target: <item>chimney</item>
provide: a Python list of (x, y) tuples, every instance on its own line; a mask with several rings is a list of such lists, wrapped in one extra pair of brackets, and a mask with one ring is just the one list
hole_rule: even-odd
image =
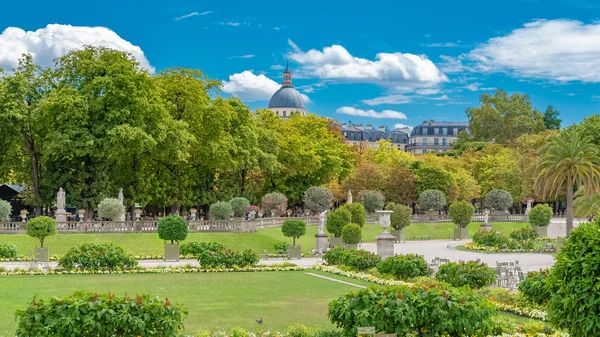
[(427, 124), (428, 122), (428, 120), (424, 120), (423, 123), (423, 124)]
[(378, 130), (381, 131), (386, 131), (386, 127), (384, 126), (379, 126)]

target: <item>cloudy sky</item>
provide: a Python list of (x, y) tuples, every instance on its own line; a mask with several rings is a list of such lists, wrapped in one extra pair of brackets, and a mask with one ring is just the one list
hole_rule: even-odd
[(529, 93), (536, 108), (543, 110), (550, 104), (559, 109), (565, 124), (577, 123), (584, 116), (598, 112), (600, 95), (600, 2), (591, 0), (510, 0), (500, 1), (458, 0), (405, 2), (401, 1), (314, 1), (162, 1), (154, 0), (138, 1), (106, 0), (99, 2), (57, 0), (53, 2), (37, 1), (34, 8), (24, 8), (21, 2), (4, 3), (0, 15), (0, 67), (9, 70), (15, 66), (19, 55), (29, 51), (40, 64), (50, 65), (55, 57), (86, 44), (107, 46), (131, 52), (143, 66), (153, 72), (175, 66), (199, 68), (209, 76), (223, 80), (223, 94), (240, 97), (253, 108), (266, 107), (270, 95), (278, 88), (287, 59), (294, 74), (294, 86), (306, 97), (308, 111), (340, 120), (392, 126), (398, 124), (415, 125), (426, 119), (455, 121), (466, 120), (465, 108), (477, 105), (480, 94), (502, 88), (509, 92)]

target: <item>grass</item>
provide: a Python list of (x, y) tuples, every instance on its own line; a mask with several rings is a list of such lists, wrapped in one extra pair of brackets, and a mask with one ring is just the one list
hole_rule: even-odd
[[(83, 243), (115, 243), (124, 247), (126, 251), (134, 255), (163, 254), (163, 241), (159, 239), (157, 233), (91, 233), (89, 234), (59, 234), (45, 239), (45, 246), (49, 247), (50, 254), (64, 255), (70, 247)], [(251, 249), (261, 254), (266, 250), (273, 253), (275, 243), (285, 241), (291, 244), (292, 240), (283, 236), (280, 228), (259, 229), (253, 233), (189, 233), (186, 241), (216, 241), (224, 244), (228, 247), (237, 250)], [(443, 223), (424, 223), (412, 224), (406, 228), (407, 238), (414, 236), (429, 236), (433, 239), (447, 239), (453, 237), (454, 225), (448, 222)], [(39, 245), (39, 241), (24, 234), (0, 234), (0, 243), (8, 243), (16, 245), (19, 254), (32, 256), (34, 246)], [(302, 245), (302, 250), (306, 255), (316, 245), (314, 236), (317, 232), (317, 226), (308, 226), (305, 235), (299, 238), (296, 242)], [(506, 223), (492, 223), (493, 229), (507, 235), (512, 231), (528, 226), (528, 223), (508, 222)], [(372, 224), (366, 224), (363, 229), (363, 242), (374, 242), (376, 236), (381, 233), (381, 226)], [(480, 223), (471, 223), (468, 228), (470, 237), (479, 230)]]
[(253, 330), (259, 327), (254, 321), (263, 317), (265, 323), (259, 328), (283, 331), (290, 325), (301, 323), (313, 328), (322, 327), (331, 327), (327, 317), (327, 307), (329, 302), (343, 294), (359, 288), (323, 279), (300, 272), (265, 272), (259, 273), (166, 274), (138, 275), (95, 275), (21, 276), (2, 277), (0, 291), (2, 302), (0, 309), (0, 336), (13, 336), (17, 325), (14, 319), (15, 310), (26, 307), (36, 293), (42, 298), (69, 295), (78, 290), (102, 293), (111, 292), (119, 295), (147, 293), (158, 296), (163, 300), (167, 296), (172, 303), (180, 303), (190, 312), (185, 321), (186, 332), (190, 333), (199, 328), (226, 329), (237, 326)]

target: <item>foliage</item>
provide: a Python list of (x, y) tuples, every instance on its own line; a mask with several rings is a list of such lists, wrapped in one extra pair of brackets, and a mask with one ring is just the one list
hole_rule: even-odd
[(513, 199), (510, 193), (504, 190), (500, 189), (495, 189), (488, 192), (486, 196), (486, 205), (489, 207), (498, 211), (503, 211), (510, 207), (513, 203)]
[(228, 250), (208, 251), (203, 252), (199, 255), (198, 260), (202, 268), (231, 268), (235, 266), (240, 267), (247, 267), (256, 265), (259, 261), (259, 256), (251, 250), (246, 250), (242, 252), (237, 252), (227, 249)]
[(475, 210), (474, 206), (469, 203), (465, 201), (460, 201), (451, 204), (449, 208), (449, 215), (453, 222), (460, 228), (466, 228), (471, 221), (471, 219), (474, 214)]
[(342, 247), (335, 247), (328, 250), (323, 256), (323, 260), (329, 265), (343, 265), (355, 270), (365, 271), (375, 267), (380, 263), (381, 259), (379, 255), (361, 249), (357, 250), (351, 249), (346, 249)]
[(40, 240), (40, 247), (43, 247), (43, 244), (46, 237), (56, 234), (56, 221), (50, 217), (44, 216), (39, 216), (30, 220), (27, 224), (27, 234), (32, 237), (36, 238)]
[(282, 193), (274, 192), (265, 195), (262, 199), (261, 205), (265, 212), (269, 213), (273, 212), (279, 215), (284, 213), (287, 209), (287, 204), (288, 200)]
[(212, 251), (214, 252), (220, 250), (224, 250), (227, 248), (223, 244), (216, 242), (200, 242), (195, 241), (191, 242), (186, 242), (181, 245), (180, 250), (181, 255), (189, 255), (198, 256), (206, 251)]
[(575, 217), (582, 218), (586, 218), (591, 216), (595, 216), (600, 210), (600, 194), (594, 196), (590, 198), (584, 194), (583, 190), (581, 188), (577, 190), (574, 196), (573, 211)]
[(10, 217), (12, 212), (12, 205), (7, 201), (0, 199), (0, 221), (10, 221)]
[(17, 257), (17, 249), (15, 245), (7, 243), (2, 243), (4, 244), (0, 244), (0, 258), (7, 259), (12, 259)]
[(287, 252), (288, 248), (288, 243), (284, 241), (283, 241), (275, 244), (274, 247), (275, 251), (278, 251)]
[(493, 231), (479, 231), (473, 235), (473, 242), (479, 246), (492, 247), (496, 247), (502, 249), (513, 249), (517, 246), (506, 237), (499, 232)]
[(446, 282), (455, 287), (461, 287), (466, 285), (471, 288), (476, 289), (494, 284), (496, 281), (496, 274), (493, 268), (488, 267), (485, 263), (474, 261), (460, 261), (459, 263), (451, 262), (440, 266), (436, 274), (436, 279), (443, 282)]
[(288, 327), (286, 334), (287, 337), (311, 337), (313, 336), (311, 332), (305, 325), (301, 324), (297, 324)]
[(385, 333), (395, 333), (399, 336), (426, 333), (433, 336), (485, 336), (491, 333), (492, 321), (495, 311), (487, 301), (471, 290), (441, 286), (437, 287), (429, 287), (416, 285), (412, 287), (407, 286), (393, 287), (372, 287), (343, 295), (329, 304), (329, 317), (331, 322), (344, 330), (345, 335), (350, 336), (357, 334), (357, 327), (375, 327), (376, 332)]
[(333, 194), (328, 188), (319, 186), (312, 186), (304, 192), (303, 200), (305, 205), (309, 210), (315, 214), (317, 214), (329, 209), (333, 206)]
[(388, 258), (377, 266), (378, 273), (391, 275), (400, 280), (407, 280), (411, 278), (423, 276), (430, 276), (432, 272), (425, 259), (424, 256), (415, 254), (408, 254), (404, 255), (400, 254)]
[(118, 221), (125, 212), (125, 209), (118, 199), (114, 198), (104, 198), (98, 205), (98, 213), (99, 217), (111, 220), (112, 221)]
[(536, 304), (543, 305), (547, 303), (551, 296), (551, 294), (548, 290), (547, 283), (547, 279), (549, 270), (545, 269), (547, 270), (534, 271), (527, 273), (527, 278), (522, 281), (518, 283), (518, 289), (525, 297), (529, 301)]
[(221, 201), (211, 204), (210, 207), (209, 213), (212, 218), (216, 220), (229, 220), (231, 217), (233, 212), (231, 203)]
[(342, 233), (343, 228), (346, 224), (350, 223), (352, 218), (352, 214), (346, 208), (340, 208), (335, 211), (327, 213), (326, 220), (326, 224), (325, 226), (328, 232), (336, 237), (340, 237)]
[(446, 204), (446, 198), (443, 192), (439, 190), (425, 190), (420, 194), (419, 199), (419, 204), (421, 209), (428, 210), (441, 210)]
[[(133, 297), (127, 296), (119, 297), (112, 294), (104, 294), (76, 292), (68, 297), (43, 299), (34, 298), (30, 305), (16, 313), (16, 318), (18, 322), (17, 336), (47, 336), (51, 337), (68, 336), (84, 336), (88, 335), (101, 337), (120, 336), (134, 337), (139, 336), (180, 336), (183, 329), (183, 320), (187, 313), (180, 305), (172, 304), (167, 298), (163, 301), (153, 296), (143, 294)], [(75, 318), (78, 323), (74, 324)]]
[(159, 220), (158, 227), (158, 232), (159, 238), (165, 241), (171, 241), (171, 245), (176, 242), (183, 241), (187, 237), (188, 231), (188, 225), (186, 221), (181, 217), (173, 215), (169, 215)]
[(59, 266), (66, 269), (97, 270), (105, 270), (110, 271), (118, 268), (125, 269), (131, 269), (138, 265), (137, 260), (132, 256), (126, 253), (122, 246), (112, 243), (99, 244), (93, 243), (84, 243), (71, 248), (59, 261)]
[(293, 246), (296, 247), (295, 243), (296, 239), (306, 234), (306, 223), (301, 220), (286, 220), (283, 224), (282, 229), (281, 229), (284, 236), (293, 238)]
[(522, 244), (522, 243), (535, 240), (537, 238), (537, 234), (535, 230), (531, 228), (524, 228), (519, 230), (515, 230), (510, 233), (509, 238), (518, 242)]
[(360, 203), (364, 206), (366, 212), (371, 213), (376, 212), (374, 211), (383, 209), (384, 205), (385, 198), (383, 194), (379, 191), (373, 190), (363, 190), (359, 192), (358, 199)]
[(250, 204), (249, 200), (243, 197), (235, 197), (230, 200), (229, 203), (231, 205), (231, 209), (235, 217), (245, 217), (247, 209), (250, 205)]
[(390, 215), (391, 227), (397, 230), (400, 230), (410, 225), (411, 218), (412, 212), (412, 208), (408, 206), (397, 204), (392, 202), (386, 205), (385, 209), (393, 211), (394, 212)]
[(600, 276), (600, 244), (600, 226), (598, 222), (580, 224), (577, 228), (573, 230), (563, 249), (555, 255), (556, 262), (546, 280), (551, 297), (547, 306), (548, 317), (551, 323), (558, 329), (566, 329), (571, 337), (600, 336), (600, 294), (597, 290), (600, 286), (599, 274)]
[(358, 244), (361, 242), (362, 238), (362, 231), (361, 227), (357, 224), (351, 223), (347, 223), (343, 228), (341, 238), (342, 236), (342, 241), (346, 244)]
[(561, 125), (562, 120), (560, 119), (559, 118), (560, 112), (557, 110), (551, 105), (549, 105), (543, 114), (543, 119), (545, 127), (548, 130), (559, 130)]
[(340, 207), (342, 209), (348, 210), (351, 214), (351, 218), (350, 222), (357, 224), (362, 227), (363, 227), (366, 221), (366, 211), (364, 206), (360, 203), (347, 203)]
[(548, 226), (551, 220), (553, 215), (553, 211), (551, 207), (547, 205), (543, 204), (539, 204), (532, 208), (528, 215), (529, 221), (532, 226)]

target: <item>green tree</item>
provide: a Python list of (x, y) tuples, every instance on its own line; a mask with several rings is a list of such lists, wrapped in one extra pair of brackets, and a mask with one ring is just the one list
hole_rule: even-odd
[(186, 221), (181, 217), (173, 215), (169, 215), (159, 220), (157, 231), (160, 239), (167, 241), (171, 241), (171, 244), (185, 240), (188, 234), (188, 225)]
[(542, 196), (551, 195), (557, 196), (561, 192), (566, 190), (567, 200), (567, 237), (573, 228), (573, 211), (574, 189), (581, 188), (583, 194), (590, 198), (597, 194), (600, 188), (600, 160), (598, 147), (593, 144), (592, 138), (575, 129), (563, 130), (558, 136), (551, 137), (541, 149), (537, 165), (536, 188)]
[(543, 114), (543, 119), (545, 127), (548, 130), (558, 130), (560, 129), (562, 120), (560, 119), (559, 118), (560, 112), (557, 110), (551, 105), (549, 105)]
[(44, 216), (39, 216), (30, 220), (27, 224), (27, 234), (32, 237), (39, 239), (40, 243), (40, 247), (44, 248), (43, 247), (44, 242), (45, 238), (56, 234), (56, 221), (50, 217)]
[(361, 227), (357, 224), (352, 223), (348, 223), (343, 227), (342, 232), (342, 241), (346, 244), (359, 244), (362, 239), (362, 231)]
[(474, 214), (475, 210), (474, 206), (467, 202), (463, 201), (459, 201), (454, 203), (450, 205), (449, 210), (449, 215), (453, 223), (454, 223), (460, 228), (466, 228), (471, 221), (471, 219)]
[(408, 206), (392, 202), (387, 205), (384, 209), (394, 211), (390, 216), (391, 227), (397, 230), (401, 230), (410, 225), (411, 218), (412, 212), (412, 208)]
[(336, 237), (340, 237), (342, 233), (343, 228), (346, 224), (350, 223), (352, 218), (352, 214), (348, 210), (343, 208), (340, 208), (335, 211), (327, 213), (326, 222), (326, 228), (328, 232)]
[(293, 245), (295, 248), (295, 240), (301, 236), (305, 235), (306, 231), (306, 223), (301, 220), (286, 220), (282, 227), (282, 232), (284, 236), (293, 238)]

